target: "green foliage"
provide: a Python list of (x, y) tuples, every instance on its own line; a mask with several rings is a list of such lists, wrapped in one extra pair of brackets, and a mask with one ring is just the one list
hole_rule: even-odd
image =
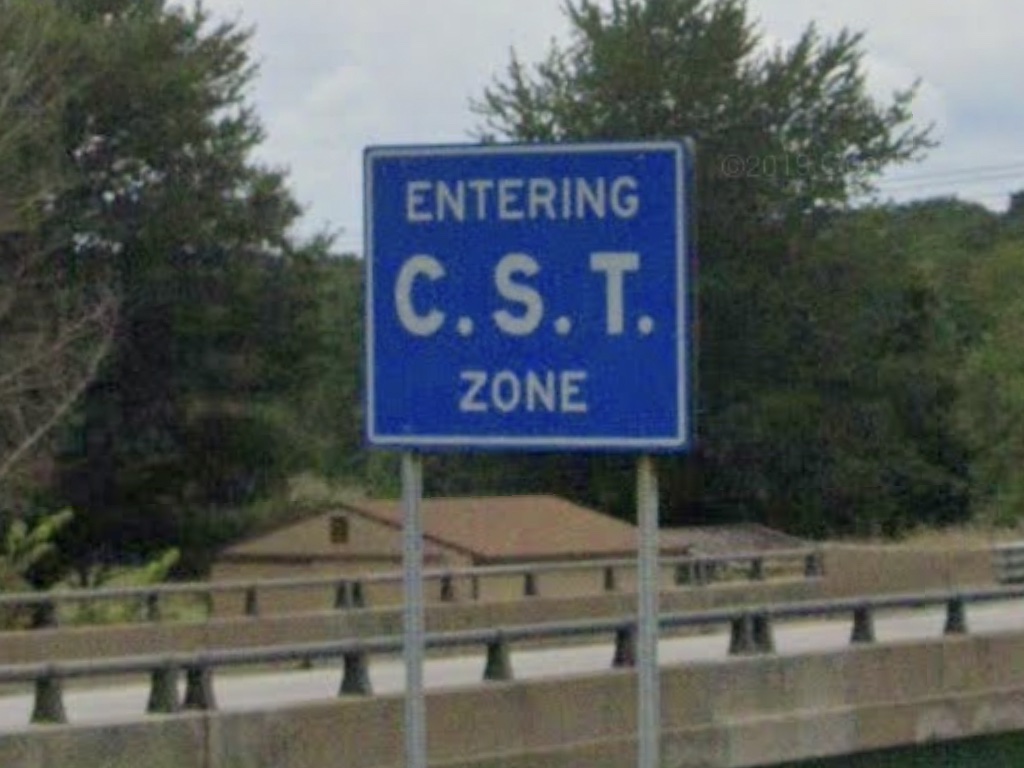
[(721, 476), (735, 488), (753, 485), (774, 508), (766, 504), (768, 517), (800, 530), (822, 534), (830, 530), (898, 534), (920, 523), (944, 523), (962, 518), (967, 512), (965, 455), (950, 417), (957, 395), (954, 372), (960, 351), (935, 287), (906, 245), (915, 240), (909, 228), (895, 233), (893, 211), (871, 209), (841, 217), (821, 230), (805, 249), (795, 251), (779, 275), (773, 315), (778, 334), (768, 352), (786, 361), (786, 386), (757, 393), (726, 425), (735, 436), (725, 442), (744, 451), (723, 463)]
[[(7, 592), (28, 592), (34, 590), (39, 573), (51, 567), (58, 554), (58, 537), (75, 518), (71, 509), (56, 513), (43, 515), (33, 522), (14, 517), (8, 524), (3, 539), (3, 549), (0, 555), (0, 590)], [(132, 567), (97, 566), (78, 573), (75, 578), (55, 584), (56, 588), (88, 588), (145, 586), (164, 582), (178, 563), (181, 554), (175, 549), (169, 549), (143, 565)], [(140, 606), (132, 601), (97, 601), (93, 603), (70, 603), (61, 608), (60, 622), (73, 624), (120, 623), (138, 620)], [(0, 628), (24, 628), (32, 623), (31, 609), (19, 608), (0, 611)]]
[(297, 426), (315, 459), (307, 466), (332, 481), (361, 483), (367, 468), (368, 457), (363, 449), (363, 414), (362, 397), (364, 374), (363, 356), (364, 308), (364, 288), (362, 262), (356, 258), (323, 254), (305, 265), (305, 278), (311, 286), (301, 322), (306, 329), (301, 394), (302, 409), (298, 415)]
[[(322, 342), (319, 277), (328, 241), (299, 242), (288, 232), (300, 210), (286, 189), (284, 174), (250, 159), (264, 133), (245, 94), (256, 72), (248, 51), (251, 32), (231, 22), (214, 22), (199, 5), (189, 8), (157, 0), (3, 0), (0, 31), (25, 42), (26, 62), (47, 65), (14, 95), (45, 101), (48, 130), (14, 132), (19, 154), (44, 181), (36, 197), (46, 198), (37, 236), (51, 255), (46, 268), (79, 294), (112, 292), (119, 312), (109, 334), (109, 353), (58, 434), (57, 463), (46, 503), (67, 504), (81, 511), (62, 536), (61, 556), (80, 571), (122, 560), (139, 561), (177, 545), (185, 552), (181, 568), (205, 560), (211, 546), (220, 546), (218, 510), (237, 510), (280, 489), (289, 475), (313, 462), (304, 444), (299, 401), (316, 369), (309, 364)], [(43, 174), (52, 158), (60, 158), (60, 177)], [(48, 95), (46, 77), (63, 86)]]
[(74, 91), (74, 84), (64, 77), (69, 57), (63, 45), (59, 18), (50, 3), (5, 1), (0, 3), (0, 48), (3, 52), (4, 67), (0, 72), (0, 233), (22, 229), (36, 218), (38, 207), (62, 177), (61, 155), (57, 150), (60, 110)]
[[(60, 531), (72, 520), (73, 514), (69, 509), (46, 515), (33, 522), (17, 517), (9, 520), (3, 538), (3, 549), (0, 553), (0, 592), (24, 592), (32, 590), (31, 573), (42, 565), (55, 554), (55, 540)], [(32, 609), (24, 607), (5, 607), (0, 610), (0, 628), (10, 629), (29, 627), (32, 621)]]
[[(971, 493), (992, 517), (1017, 518), (1024, 496), (1015, 468), (1024, 460), (1024, 371), (1014, 350), (1024, 326), (1024, 306), (1016, 295), (1024, 262), (1020, 199), (1004, 218), (955, 199), (850, 211), (886, 167), (920, 158), (932, 140), (912, 119), (913, 85), (879, 101), (867, 93), (861, 36), (844, 30), (831, 37), (810, 25), (792, 47), (769, 47), (740, 0), (567, 0), (571, 37), (533, 67), (516, 57), (475, 103), (485, 140), (555, 141), (693, 137), (698, 148), (696, 229), (700, 237), (697, 451), (659, 460), (666, 522), (758, 519), (815, 536), (847, 531), (897, 535), (920, 523), (946, 523), (966, 516)], [(154, 582), (169, 572), (201, 575), (220, 546), (305, 513), (287, 479), (302, 471), (391, 498), (400, 492), (398, 457), (363, 448), (363, 273), (361, 260), (333, 255), (328, 237), (300, 243), (289, 231), (298, 211), (282, 173), (250, 159), (264, 135), (246, 94), (256, 70), (249, 56), (250, 30), (159, 0), (0, 0), (0, 49), (14, 65), (0, 72), (0, 233), (16, 198), (19, 227), (28, 221), (63, 298), (75, 295), (86, 306), (110, 291), (118, 307), (108, 354), (79, 406), (61, 421), (54, 472), (39, 471), (38, 509), (69, 505), (81, 514), (39, 534), (59, 541), (57, 570), (34, 568), (51, 582), (73, 568), (80, 583)], [(633, 459), (616, 455), (427, 456), (426, 491), (432, 494), (556, 492), (632, 517)]]
[(961, 371), (962, 396), (957, 413), (960, 425), (974, 452), (972, 467), (979, 507), (987, 518), (1003, 524), (1014, 524), (1024, 516), (1024, 481), (1019, 470), (1024, 458), (1024, 358), (1020, 353), (1020, 341), (1024, 332), (1024, 304), (1016, 288), (1024, 277), (1024, 240), (1014, 236), (971, 261), (971, 280), (969, 284), (974, 306), (981, 312), (976, 341), (970, 348)]
[(20, 518), (13, 519), (9, 524), (3, 539), (3, 551), (0, 555), (0, 590), (13, 592), (29, 590), (31, 586), (28, 576), (31, 570), (39, 566), (44, 560), (55, 552), (55, 540), (60, 531), (72, 520), (73, 514), (69, 509), (60, 512), (44, 516), (32, 524)]
[(17, 502), (24, 479), (14, 474), (31, 474), (31, 461), (62, 419), (91, 379), (106, 350), (116, 304), (105, 282), (99, 279), (87, 288), (71, 278), (52, 255), (57, 247), (41, 233), (57, 195), (70, 184), (66, 150), (61, 146), (63, 113), (77, 96), (81, 82), (75, 69), (78, 47), (66, 21), (50, 2), (0, 1), (0, 264), (0, 497), (7, 506)]
[[(135, 567), (100, 565), (79, 573), (73, 582), (67, 585), (73, 588), (96, 589), (118, 587), (141, 587), (165, 582), (180, 560), (180, 551), (172, 548), (156, 556), (150, 561)], [(138, 621), (144, 606), (135, 601), (111, 600), (78, 601), (66, 608), (61, 617), (62, 623), (76, 625), (120, 624)], [(167, 616), (167, 609), (164, 605), (163, 610)]]
[[(554, 45), (542, 63), (530, 68), (516, 57), (476, 104), (483, 138), (532, 141), (693, 137), (698, 149), (697, 224), (700, 240), (699, 449), (693, 458), (663, 461), (665, 501), (673, 519), (756, 517), (803, 532), (876, 528), (896, 532), (920, 518), (962, 515), (964, 503), (957, 476), (958, 450), (947, 443), (948, 428), (931, 424), (951, 397), (947, 375), (928, 383), (944, 358), (932, 288), (905, 251), (893, 250), (880, 234), (891, 222), (887, 213), (848, 218), (841, 213), (853, 198), (869, 191), (883, 169), (918, 158), (932, 144), (928, 131), (912, 124), (913, 85), (880, 102), (867, 93), (861, 36), (844, 30), (829, 38), (810, 25), (794, 46), (769, 49), (741, 0), (572, 0), (565, 7), (573, 32), (567, 46)], [(614, 498), (626, 510), (632, 501), (622, 490), (625, 472), (590, 461), (591, 482), (574, 483), (583, 499)]]

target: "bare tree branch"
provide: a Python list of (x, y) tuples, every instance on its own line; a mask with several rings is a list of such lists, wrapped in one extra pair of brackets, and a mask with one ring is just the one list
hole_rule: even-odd
[(54, 199), (64, 185), (66, 154), (60, 140), (63, 108), (74, 87), (71, 67), (73, 58), (51, 4), (0, 0), (0, 486), (9, 480), (16, 466), (28, 457), (69, 412), (92, 381), (113, 340), (118, 304), (104, 277), (92, 269), (69, 274), (62, 250), (70, 246), (43, 243), (37, 232), (48, 212), (44, 201)]
[[(108, 331), (103, 337), (100, 343), (94, 348), (85, 368), (81, 370), (73, 386), (68, 390), (60, 393), (59, 399), (54, 399), (49, 405), (49, 414), (39, 423), (9, 452), (5, 455), (0, 454), (0, 484), (8, 476), (15, 466), (31, 452), (39, 443), (68, 413), (85, 391), (94, 378), (112, 343), (113, 333)], [(113, 316), (113, 301), (107, 311)]]

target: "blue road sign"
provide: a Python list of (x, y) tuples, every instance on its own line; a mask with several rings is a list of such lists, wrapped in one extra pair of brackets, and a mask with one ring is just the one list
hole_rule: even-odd
[(365, 220), (367, 287), (367, 436), (372, 445), (402, 448), (436, 448), (671, 450), (685, 448), (689, 437), (688, 382), (688, 188), (692, 159), (681, 142), (513, 146), (370, 147), (365, 156)]

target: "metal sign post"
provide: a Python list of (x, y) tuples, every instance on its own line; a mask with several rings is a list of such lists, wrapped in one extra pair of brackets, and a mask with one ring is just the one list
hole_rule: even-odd
[[(371, 446), (409, 451), (460, 449), (480, 450), (674, 452), (687, 450), (691, 436), (689, 393), (690, 340), (689, 255), (693, 149), (682, 141), (640, 141), (595, 143), (368, 147), (365, 153), (366, 374), (366, 434)], [(639, 565), (639, 748), (641, 768), (655, 768), (659, 759), (657, 490), (652, 458), (644, 457), (638, 469)], [(408, 453), (402, 463), (405, 579), (406, 748), (408, 768), (426, 768), (426, 732), (422, 684), (424, 637), (420, 503), (422, 484), (420, 459)]]
[(638, 460), (637, 483), (638, 535), (639, 539), (638, 582), (639, 624), (637, 642), (638, 690), (638, 768), (658, 768), (660, 758), (660, 680), (658, 662), (659, 611), (659, 592), (658, 489), (654, 460), (649, 456), (643, 456)]
[(427, 768), (425, 702), (423, 679), (425, 622), (423, 591), (423, 536), (421, 506), (422, 492), (422, 462), (418, 455), (408, 452), (402, 455), (401, 470), (403, 517), (403, 577), (404, 605), (403, 640), (406, 682), (405, 713), (405, 751), (407, 768)]

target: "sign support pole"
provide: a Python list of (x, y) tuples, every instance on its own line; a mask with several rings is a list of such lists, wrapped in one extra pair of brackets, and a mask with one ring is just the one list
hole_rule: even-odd
[(425, 699), (423, 681), (425, 620), (423, 588), (423, 530), (421, 509), (422, 489), (422, 462), (420, 456), (412, 452), (402, 454), (401, 471), (403, 518), (403, 585), (404, 599), (403, 644), (406, 680), (405, 711), (405, 765), (409, 768), (427, 768)]
[(639, 622), (637, 641), (638, 697), (638, 768), (658, 768), (660, 759), (660, 683), (658, 661), (659, 607), (658, 603), (660, 586), (659, 572), (658, 509), (659, 504), (657, 478), (653, 459), (645, 454), (638, 460), (637, 489), (639, 548), (638, 582)]

